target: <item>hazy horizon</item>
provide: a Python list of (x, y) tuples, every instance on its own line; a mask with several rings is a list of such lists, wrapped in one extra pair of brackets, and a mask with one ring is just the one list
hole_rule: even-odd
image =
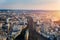
[(60, 0), (0, 0), (0, 9), (22, 9), (25, 10), (23, 9), (32, 10), (60, 10)]

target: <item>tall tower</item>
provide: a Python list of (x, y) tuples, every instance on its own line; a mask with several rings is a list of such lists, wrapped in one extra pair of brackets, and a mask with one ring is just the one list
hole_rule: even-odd
[(12, 18), (7, 18), (7, 23), (8, 29), (7, 27), (8, 31), (8, 34), (10, 32), (10, 28), (11, 24), (9, 20)]

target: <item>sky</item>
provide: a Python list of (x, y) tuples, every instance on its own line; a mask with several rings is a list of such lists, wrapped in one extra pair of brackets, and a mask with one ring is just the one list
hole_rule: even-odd
[(0, 0), (0, 9), (32, 9), (37, 10), (35, 9), (42, 10), (60, 10), (60, 0)]

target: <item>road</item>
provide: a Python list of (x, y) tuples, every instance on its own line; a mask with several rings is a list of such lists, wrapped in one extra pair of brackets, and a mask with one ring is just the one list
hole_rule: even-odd
[(48, 39), (44, 37), (39, 34), (34, 30), (30, 30), (29, 36), (29, 40), (48, 40)]
[(34, 26), (32, 25), (34, 25), (32, 17), (27, 18), (29, 19), (28, 23), (30, 24), (28, 24), (29, 30), (29, 40), (47, 40), (49, 39), (45, 38), (39, 34), (34, 30)]
[(28, 28), (29, 30), (29, 35), (28, 40), (48, 40), (42, 36), (35, 31), (33, 25), (34, 25), (33, 20), (31, 17), (28, 17), (29, 21), (28, 19), (28, 24), (26, 29), (22, 30), (21, 34), (16, 37), (15, 40), (25, 40), (24, 36), (25, 34), (25, 32)]

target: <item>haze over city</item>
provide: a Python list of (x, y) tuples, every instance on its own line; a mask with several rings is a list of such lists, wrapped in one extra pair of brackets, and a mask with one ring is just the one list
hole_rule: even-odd
[(60, 40), (60, 0), (0, 0), (0, 40)]

